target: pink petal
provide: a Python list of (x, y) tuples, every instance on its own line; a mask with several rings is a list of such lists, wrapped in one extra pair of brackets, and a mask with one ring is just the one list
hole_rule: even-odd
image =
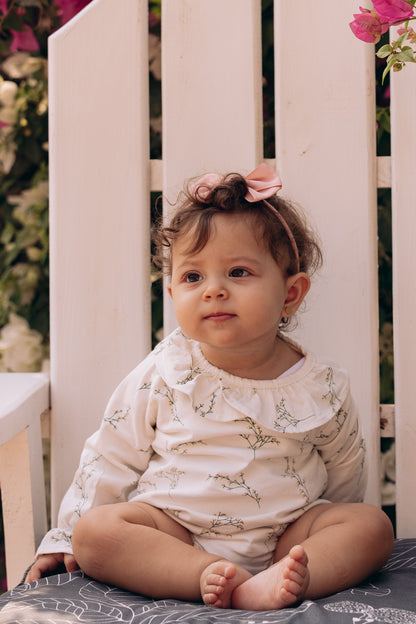
[(56, 5), (59, 7), (59, 13), (61, 17), (61, 23), (62, 25), (66, 23), (87, 5), (89, 4), (91, 0), (55, 0)]
[(373, 0), (374, 6), (378, 14), (389, 19), (389, 24), (406, 20), (413, 16), (414, 8), (405, 0)]
[(10, 52), (25, 51), (31, 52), (39, 50), (39, 45), (34, 35), (32, 30), (26, 25), (24, 31), (12, 31), (13, 39), (10, 48)]
[(382, 34), (388, 31), (388, 22), (373, 12), (366, 11), (360, 7), (361, 12), (363, 13), (354, 15), (355, 20), (350, 23), (350, 28), (356, 37), (363, 41), (371, 43), (377, 43), (380, 39)]

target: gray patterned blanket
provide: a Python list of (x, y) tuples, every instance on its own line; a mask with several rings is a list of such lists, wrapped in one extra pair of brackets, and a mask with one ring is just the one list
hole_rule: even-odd
[(358, 586), (320, 600), (303, 602), (294, 607), (279, 611), (266, 611), (258, 612), (214, 609), (198, 603), (191, 603), (174, 600), (153, 600), (97, 582), (85, 576), (82, 572), (58, 574), (31, 584), (20, 585), (14, 589), (0, 596), (0, 624), (73, 624), (78, 623), (111, 624), (169, 624), (173, 623), (190, 624), (304, 624), (362, 624), (367, 623), (416, 624), (416, 539), (396, 540), (394, 552), (382, 570)]

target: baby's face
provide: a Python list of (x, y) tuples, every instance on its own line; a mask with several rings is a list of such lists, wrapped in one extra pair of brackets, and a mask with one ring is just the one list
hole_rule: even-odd
[(181, 237), (175, 243), (172, 250), (172, 278), (168, 289), (173, 299), (177, 319), (185, 335), (200, 342), (203, 353), (215, 366), (220, 360), (215, 356), (223, 350), (240, 355), (264, 348), (274, 343), (279, 324), (284, 312), (284, 306), (288, 291), (288, 281), (266, 247), (254, 235), (252, 222), (239, 215), (216, 215), (213, 219), (211, 236), (203, 249), (191, 255), (188, 251), (195, 237), (193, 230)]

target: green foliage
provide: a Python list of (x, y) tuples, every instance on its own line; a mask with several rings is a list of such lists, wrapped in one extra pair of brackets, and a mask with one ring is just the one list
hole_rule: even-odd
[(149, 77), (149, 102), (151, 118), (150, 131), (150, 157), (153, 159), (160, 159), (162, 155), (161, 124), (162, 105), (161, 100), (160, 52), (161, 22), (161, 0), (150, 0), (149, 5), (149, 54), (150, 58)]
[(379, 239), (378, 246), (379, 268), (379, 311), (380, 337), (379, 341), (380, 349), (380, 403), (394, 403), (394, 370), (393, 347), (393, 323), (392, 300), (392, 248), (391, 225), (391, 189), (380, 189), (378, 195), (378, 229)]
[(273, 4), (273, 0), (262, 0), (262, 53), (263, 65), (262, 69), (263, 77), (263, 131), (264, 153), (265, 158), (275, 158), (275, 140), (274, 107), (275, 100), (274, 89), (274, 28), (273, 21), (274, 17)]
[[(49, 339), (49, 262), (48, 207), (48, 149), (47, 42), (48, 35), (60, 25), (59, 5), (49, 0), (9, 0), (2, 3), (0, 16), (0, 329), (13, 320), (13, 330), (11, 325), (7, 335), (15, 334), (15, 341), (8, 342), (9, 351), (8, 360), (12, 359), (22, 365), (17, 353), (11, 354), (19, 337), (25, 335), (26, 347), (43, 340), (43, 354), (46, 355)], [(33, 353), (33, 362), (28, 362), (27, 366), (40, 365), (39, 357)], [(0, 368), (5, 365), (0, 356)]]
[(161, 17), (161, 0), (149, 0), (149, 14), (154, 16), (160, 23)]
[[(392, 236), (391, 213), (391, 189), (378, 189), (378, 250), (379, 272), (379, 321), (380, 331), (379, 335), (380, 357), (380, 403), (394, 403), (394, 372), (393, 339), (392, 283)], [(385, 66), (378, 55), (376, 61), (376, 109), (377, 131), (377, 155), (382, 156), (390, 156), (390, 139), (391, 135), (390, 120), (390, 74), (385, 74)], [(385, 34), (378, 45), (381, 51), (387, 44), (389, 34)]]
[[(11, 312), (21, 316), (29, 322), (30, 327), (39, 331), (47, 344), (49, 331), (48, 286), (49, 271), (48, 266), (48, 193), (47, 188), (48, 170), (47, 133), (48, 123), (46, 60), (38, 59), (36, 63), (31, 63), (28, 54), (16, 55), (2, 66), (3, 72), (0, 93), (1, 113), (7, 114), (11, 122), (0, 130), (0, 165), (1, 169), (0, 186), (0, 326), (6, 325)], [(4, 92), (9, 95), (14, 91), (13, 97), (1, 97)], [(12, 80), (6, 71), (17, 77)]]
[(412, 63), (416, 62), (414, 55), (415, 53), (412, 47), (407, 45), (403, 45), (408, 38), (407, 25), (406, 30), (398, 39), (391, 43), (381, 46), (376, 53), (377, 56), (382, 59), (386, 59), (386, 66), (382, 75), (382, 84), (392, 67), (394, 71), (400, 71), (406, 62), (410, 62)]
[[(6, 14), (0, 14), (0, 331), (16, 315), (26, 320), (30, 328), (36, 330), (41, 334), (46, 352), (49, 341), (49, 263), (48, 200), (48, 159), (47, 38), (60, 24), (58, 6), (49, 0), (8, 0)], [(161, 0), (149, 0), (149, 33), (151, 38), (150, 89), (151, 122), (150, 137), (152, 158), (161, 158), (161, 121), (160, 39)], [(162, 308), (159, 283), (155, 281), (153, 288), (154, 336), (162, 324)], [(12, 52), (17, 47), (28, 51)], [(28, 39), (22, 40), (19, 34), (26, 34)]]
[(60, 25), (60, 21), (58, 13), (58, 8), (54, 2), (49, 0), (8, 0), (7, 5), (7, 14), (0, 13), (0, 60), (7, 58), (15, 49), (14, 33), (28, 33), (28, 37), (25, 46), (17, 48), (20, 50), (25, 50), (36, 51), (41, 57), (46, 58), (47, 54), (47, 36)]

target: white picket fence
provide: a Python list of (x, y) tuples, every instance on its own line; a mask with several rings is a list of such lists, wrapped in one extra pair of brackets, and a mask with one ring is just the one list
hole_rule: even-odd
[[(162, 4), (162, 67), (163, 161), (149, 161), (148, 46), (148, 6), (145, 0), (94, 0), (86, 9), (50, 39), (51, 274), (51, 370), (52, 521), (77, 464), (84, 439), (98, 426), (106, 401), (117, 383), (150, 349), (150, 291), (149, 236), (150, 190), (162, 191), (167, 200), (174, 201), (186, 178), (210, 171), (250, 171), (263, 160), (262, 131), (261, 0), (165, 0)], [(357, 7), (351, 0), (307, 0), (301, 3), (275, 0), (276, 160), (271, 162), (282, 176), (285, 194), (302, 204), (322, 237), (326, 266), (315, 281), (296, 335), (307, 347), (342, 361), (351, 373), (353, 391), (360, 408), (371, 464), (367, 500), (379, 504), (379, 414), (377, 263), (377, 184), (392, 187), (394, 232), (394, 312), (398, 535), (416, 536), (416, 494), (411, 482), (416, 470), (416, 437), (412, 406), (413, 396), (412, 375), (416, 368), (416, 337), (413, 319), (416, 297), (413, 275), (416, 222), (416, 188), (412, 176), (416, 163), (416, 126), (412, 114), (416, 109), (416, 71), (412, 66), (392, 78), (392, 158), (376, 159), (375, 145), (374, 49), (354, 38), (347, 24)], [(4, 502), (9, 586), (16, 583), (32, 553), (45, 528), (40, 480), (27, 481), (28, 469), (17, 459), (1, 463), (1, 488), (10, 497)], [(20, 382), (38, 386), (38, 406), (21, 417), (7, 374), (0, 377), (2, 395), (9, 393), (0, 424), (0, 442), (6, 442), (18, 432), (7, 423), (20, 417), (19, 428), (29, 433), (48, 404), (46, 379), (36, 376), (20, 378)], [(35, 502), (38, 515), (26, 546), (17, 536), (7, 537), (21, 510), (17, 502), (26, 496)], [(30, 462), (39, 464), (39, 452), (33, 451), (25, 432), (19, 438)], [(176, 324), (170, 307), (166, 308), (165, 327), (168, 331)], [(5, 457), (8, 444), (2, 446), (0, 456)]]

